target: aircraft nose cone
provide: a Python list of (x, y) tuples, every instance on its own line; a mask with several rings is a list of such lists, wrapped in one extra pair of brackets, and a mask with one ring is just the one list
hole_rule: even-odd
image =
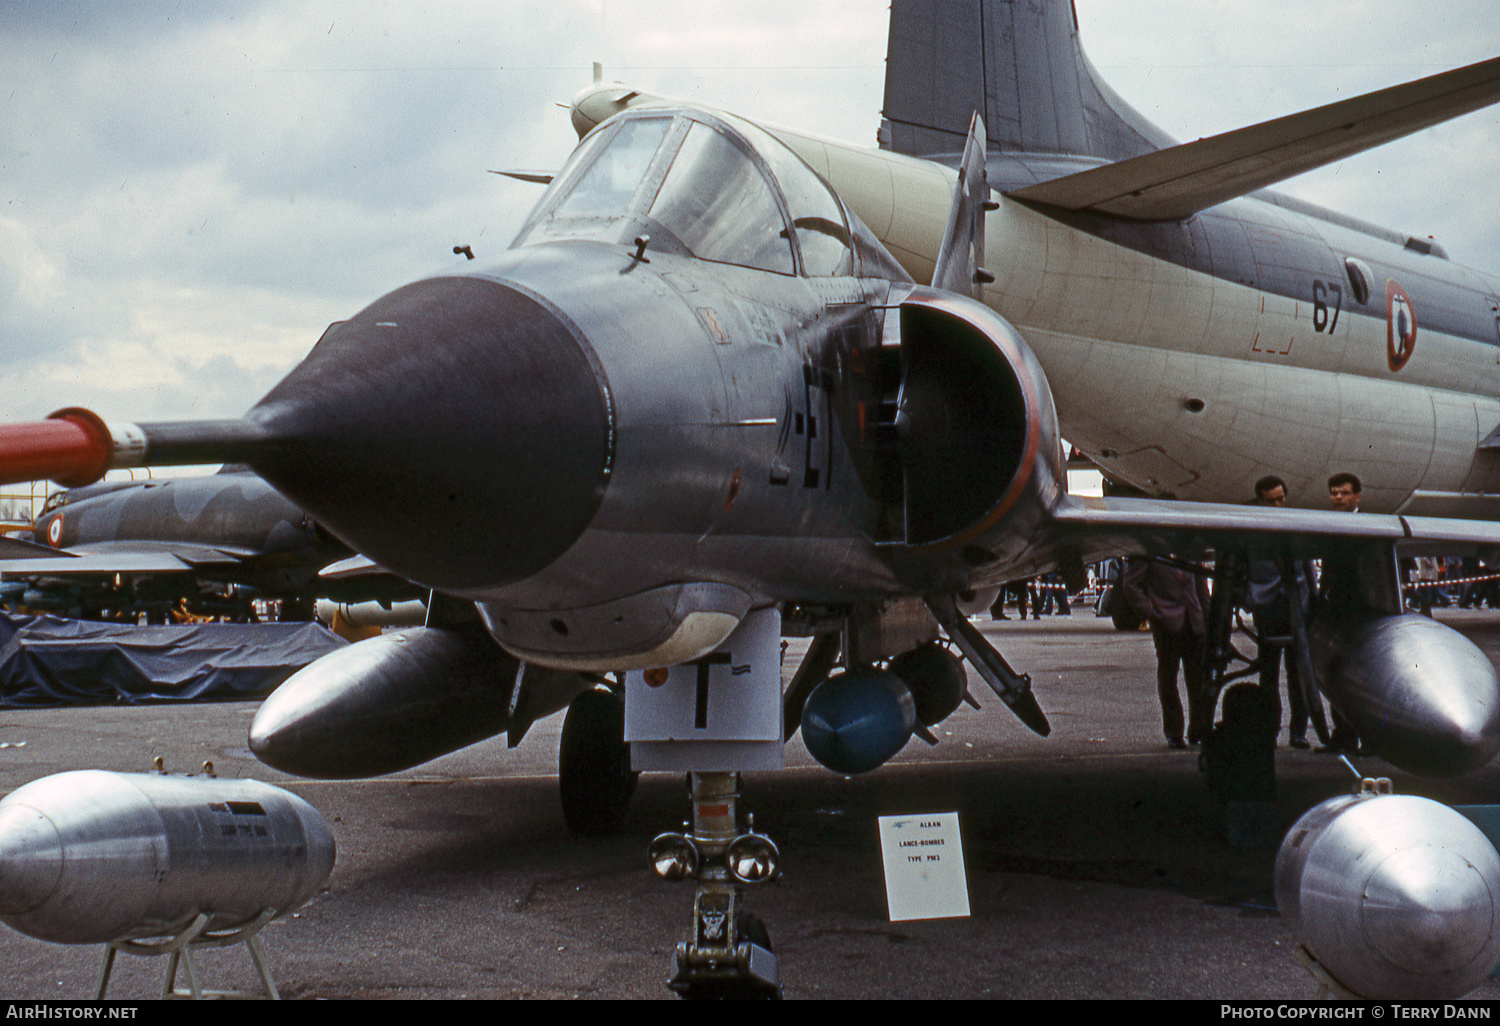
[(608, 387), (585, 335), (564, 315), (530, 291), (487, 278), (451, 277), (417, 282), (388, 294), (349, 320), (331, 327), (310, 354), (250, 412), (249, 417), (282, 443), (254, 466), (281, 491), (356, 549), (393, 571), (429, 586), (461, 594), (533, 575), (567, 549), (588, 524), (602, 499), (612, 458), (613, 426)]
[(55, 889), (61, 876), (63, 863), (62, 841), (52, 822), (40, 812), (26, 805), (13, 804), (0, 806), (0, 914), (14, 915), (29, 912), (43, 904)]

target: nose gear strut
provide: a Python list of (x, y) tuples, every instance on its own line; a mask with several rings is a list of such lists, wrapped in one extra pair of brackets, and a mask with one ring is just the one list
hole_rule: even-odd
[(675, 955), (675, 971), (667, 986), (685, 999), (778, 999), (782, 996), (778, 963), (763, 922), (742, 910), (744, 886), (769, 882), (780, 876), (779, 853), (770, 838), (755, 831), (753, 816), (747, 817), (747, 828), (741, 831), (737, 817), (740, 777), (737, 772), (694, 772), (689, 774), (693, 820), (692, 833), (662, 833), (652, 841), (648, 851), (655, 871), (666, 880), (696, 880), (693, 939), (679, 943)]

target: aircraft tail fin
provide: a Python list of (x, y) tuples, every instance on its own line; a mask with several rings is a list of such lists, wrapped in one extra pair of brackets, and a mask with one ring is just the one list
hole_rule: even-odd
[(1081, 48), (1073, 3), (1024, 0), (892, 0), (881, 147), (916, 156), (957, 155), (963, 148), (972, 112), (980, 111), (991, 149), (1078, 154), (1120, 161), (1172, 145), (1174, 141), (1123, 101), (1100, 80)]
[(1180, 146), (1126, 103), (1101, 80), (1081, 48), (1075, 6), (1056, 0), (892, 0), (881, 146), (894, 151), (953, 164), (961, 152), (973, 111), (982, 119), (990, 151), (1069, 154), (1111, 162), (1007, 194), (1035, 204), (1147, 221), (1183, 220), (1198, 211), (1269, 186), (1300, 173), (1500, 101), (1500, 57)]

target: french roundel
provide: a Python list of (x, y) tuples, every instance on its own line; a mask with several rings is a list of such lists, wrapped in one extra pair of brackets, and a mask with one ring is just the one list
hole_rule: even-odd
[(61, 542), (63, 522), (63, 517), (60, 513), (51, 522), (48, 526), (47, 534), (48, 542), (52, 547), (59, 547)]
[(1399, 371), (1409, 360), (1415, 348), (1417, 335), (1417, 324), (1412, 301), (1403, 288), (1393, 279), (1388, 279), (1386, 289), (1388, 364), (1391, 371)]

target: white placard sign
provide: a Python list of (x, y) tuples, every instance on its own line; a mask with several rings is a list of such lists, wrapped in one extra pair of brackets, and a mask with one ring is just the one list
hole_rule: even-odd
[(630, 743), (632, 768), (644, 771), (774, 771), (784, 767), (784, 750), (780, 614), (775, 607), (749, 612), (734, 632), (716, 649), (693, 663), (646, 671), (629, 671), (625, 676), (625, 740)]
[(717, 649), (694, 662), (653, 671), (629, 671), (625, 677), (625, 741), (630, 742), (649, 741), (783, 741), (780, 639), (780, 618), (776, 608), (747, 613), (738, 628)]
[(950, 813), (878, 817), (881, 850), (883, 859), (890, 921), (968, 917), (970, 910), (958, 814)]

